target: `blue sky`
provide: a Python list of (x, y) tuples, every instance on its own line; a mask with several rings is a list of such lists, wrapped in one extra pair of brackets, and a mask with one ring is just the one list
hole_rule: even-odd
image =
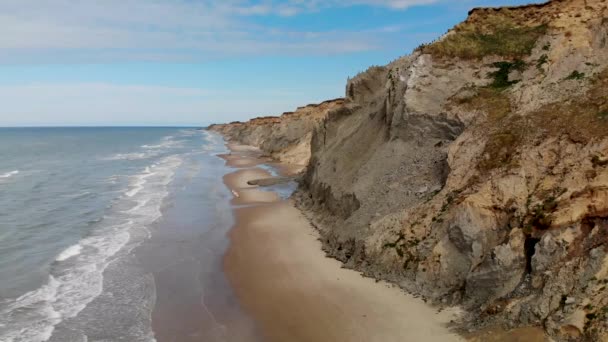
[(0, 126), (111, 125), (204, 125), (214, 122), (241, 120), (260, 115), (276, 115), (301, 105), (343, 96), (346, 79), (373, 65), (382, 65), (409, 52), (421, 43), (431, 41), (465, 18), (469, 8), (480, 6), (520, 5), (531, 1), (519, 0), (269, 0), (117, 0), (91, 1), (53, 0), (2, 0), (0, 4), (0, 114)]

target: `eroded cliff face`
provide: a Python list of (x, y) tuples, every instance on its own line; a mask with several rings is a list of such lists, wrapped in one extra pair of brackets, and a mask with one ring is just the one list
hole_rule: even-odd
[(312, 133), (323, 121), (331, 110), (341, 107), (344, 103), (344, 99), (335, 99), (316, 104), (311, 104), (299, 108), (293, 112), (288, 112), (276, 117), (272, 116), (255, 118), (246, 122), (235, 122), (228, 124), (218, 124), (210, 126), (209, 129), (221, 133), (231, 141), (258, 147), (275, 159), (292, 165), (297, 168), (304, 168), (308, 163), (311, 151), (310, 144)]
[(608, 0), (565, 0), (524, 7), (471, 10), (469, 18), (437, 41), (383, 67), (373, 67), (348, 81), (345, 101), (331, 110), (313, 128), (311, 142), (312, 156), (295, 200), (323, 235), (326, 251), (346, 264), (375, 277), (388, 279), (441, 305), (461, 304), (471, 312), (469, 326), (496, 322), (511, 326), (542, 325), (556, 340), (608, 340), (608, 114)]

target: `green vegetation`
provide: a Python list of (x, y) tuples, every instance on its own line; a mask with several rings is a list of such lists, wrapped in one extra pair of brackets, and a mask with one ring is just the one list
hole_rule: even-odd
[(584, 78), (585, 77), (585, 73), (581, 73), (576, 70), (564, 79), (569, 80), (580, 80)]
[(514, 70), (521, 71), (525, 70), (526, 65), (521, 59), (517, 59), (512, 62), (505, 61), (493, 63), (493, 66), (497, 68), (498, 70), (488, 74), (489, 77), (493, 78), (493, 82), (490, 86), (497, 89), (503, 89), (517, 83), (519, 81), (509, 81), (509, 76), (510, 72)]
[(545, 44), (542, 48), (542, 50), (547, 51), (549, 50), (551, 45), (549, 44), (551, 43), (549, 43)]
[[(483, 127), (488, 133), (489, 138), (484, 149), (483, 157), (478, 165), (479, 170), (486, 172), (496, 168), (513, 167), (517, 165), (516, 154), (519, 148), (527, 142), (543, 138), (567, 135), (573, 142), (586, 143), (593, 139), (605, 137), (608, 127), (608, 110), (605, 106), (605, 100), (608, 96), (608, 68), (593, 77), (590, 81), (591, 86), (585, 94), (567, 103), (554, 103), (546, 105), (527, 115), (525, 119), (518, 115), (510, 115), (511, 111), (507, 92), (496, 89), (479, 89), (477, 95), (468, 102), (462, 105), (466, 109), (483, 111), (487, 113), (487, 119)], [(608, 160), (595, 159), (594, 165), (608, 165)], [(538, 215), (538, 222), (542, 225), (544, 221), (542, 217)]]
[(457, 57), (465, 59), (477, 59), (485, 56), (492, 55), (514, 58), (519, 58), (530, 54), (538, 39), (547, 32), (547, 25), (543, 24), (531, 27), (517, 26), (512, 18), (497, 15), (490, 17), (481, 25), (474, 23), (465, 23), (458, 26), (442, 40), (429, 45), (421, 46), (422, 51), (438, 57)]
[[(543, 135), (552, 136), (557, 136), (565, 134), (573, 141), (583, 143), (585, 143), (595, 138), (604, 138), (608, 129), (608, 120), (603, 119), (600, 113), (606, 109), (604, 100), (608, 97), (608, 68), (598, 74), (594, 75), (590, 82), (591, 86), (587, 92), (582, 96), (576, 98), (566, 104), (562, 103), (555, 103), (544, 106), (529, 115), (531, 134), (539, 133), (541, 126)], [(547, 125), (548, 121), (552, 124)]]

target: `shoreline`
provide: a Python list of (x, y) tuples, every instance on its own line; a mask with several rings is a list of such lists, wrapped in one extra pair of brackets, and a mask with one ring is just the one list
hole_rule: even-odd
[(235, 224), (229, 232), (230, 242), (224, 258), (224, 271), (245, 311), (253, 318), (268, 341), (465, 341), (446, 327), (450, 320), (455, 319), (455, 310), (445, 310), (441, 312), (393, 285), (365, 277), (353, 270), (344, 269), (339, 261), (328, 257), (323, 252), (318, 232), (290, 200), (282, 200), (274, 193), (246, 183), (252, 180), (271, 177), (270, 172), (256, 166), (270, 162), (258, 156), (254, 150), (239, 145), (227, 144), (232, 153), (221, 156), (235, 171), (224, 176), (224, 182), (233, 195), (232, 201)]

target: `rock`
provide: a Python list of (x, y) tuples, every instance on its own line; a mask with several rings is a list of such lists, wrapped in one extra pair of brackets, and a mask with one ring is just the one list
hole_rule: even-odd
[(417, 195), (421, 195), (427, 193), (428, 191), (428, 186), (424, 186), (424, 187), (418, 189), (416, 192)]
[(261, 186), (263, 187), (281, 184), (287, 183), (293, 180), (293, 178), (289, 177), (271, 177), (269, 178), (251, 180), (246, 183), (249, 185)]
[(522, 72), (518, 70), (513, 70), (515, 71), (511, 71), (508, 76), (508, 81), (511, 82), (518, 82), (522, 80), (523, 78)]
[(525, 238), (520, 229), (513, 229), (509, 235), (509, 241), (505, 244), (497, 246), (492, 251), (493, 258), (487, 258), (467, 277), (465, 290), (467, 297), (476, 302), (488, 302), (506, 295), (514, 291), (521, 281), (525, 273), (526, 262), (524, 251), (524, 242)]
[(580, 339), (584, 333), (585, 329), (586, 314), (584, 310), (577, 310), (569, 316), (561, 327), (560, 332), (563, 338), (570, 339)]

